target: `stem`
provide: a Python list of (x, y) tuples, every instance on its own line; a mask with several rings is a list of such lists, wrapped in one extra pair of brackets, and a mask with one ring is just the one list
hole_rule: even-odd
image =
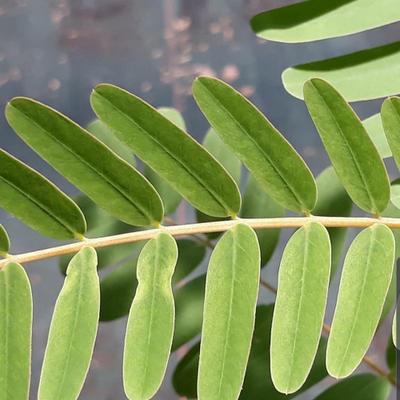
[(159, 228), (104, 237), (91, 239), (85, 239), (80, 242), (17, 255), (11, 255), (5, 260), (0, 260), (0, 268), (3, 268), (6, 263), (10, 261), (14, 261), (20, 263), (25, 263), (53, 257), (77, 252), (84, 246), (90, 246), (98, 248), (152, 239), (160, 232), (168, 233), (173, 236), (180, 236), (193, 235), (203, 233), (222, 232), (227, 231), (237, 224), (242, 223), (256, 229), (293, 228), (298, 228), (303, 226), (312, 221), (320, 223), (326, 227), (350, 227), (363, 228), (368, 227), (378, 222), (392, 228), (400, 229), (400, 219), (396, 218), (379, 218), (379, 219), (363, 217), (327, 217), (312, 216), (308, 217), (271, 218), (253, 219), (242, 219), (238, 218), (234, 220), (180, 225), (172, 226), (160, 226)]
[[(362, 360), (362, 361), (372, 369), (378, 374), (388, 379), (393, 386), (397, 387), (397, 383), (395, 378), (375, 364), (373, 360), (367, 356), (364, 356)], [(265, 287), (271, 291), (276, 294), (277, 293), (277, 289), (266, 281), (264, 279), (260, 278), (260, 283)], [(331, 328), (329, 325), (324, 323), (323, 326), (323, 331), (329, 335)]]

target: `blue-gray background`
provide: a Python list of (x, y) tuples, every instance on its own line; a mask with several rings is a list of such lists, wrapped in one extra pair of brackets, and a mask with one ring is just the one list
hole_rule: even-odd
[[(80, 124), (85, 125), (94, 118), (89, 102), (90, 91), (97, 84), (103, 82), (116, 84), (142, 97), (155, 106), (175, 106), (183, 112), (190, 134), (200, 141), (209, 127), (190, 95), (190, 85), (195, 76), (205, 74), (219, 77), (236, 87), (259, 107), (304, 157), (317, 176), (329, 163), (303, 102), (295, 99), (285, 92), (280, 77), (285, 68), (301, 63), (344, 54), (349, 52), (380, 45), (400, 39), (400, 25), (398, 24), (349, 37), (308, 44), (287, 45), (259, 40), (251, 31), (248, 21), (255, 13), (295, 2), (285, 0), (0, 0), (0, 109), (14, 96), (28, 96), (54, 107)], [(121, 320), (101, 325), (90, 373), (80, 398), (101, 400), (124, 399), (121, 378), (121, 360), (125, 321)], [(63, 282), (58, 270), (56, 258), (26, 265), (33, 286), (34, 304), (33, 369), (31, 398), (35, 398), (48, 329), (55, 300)], [(67, 182), (24, 144), (6, 123), (4, 116), (0, 116), (0, 146), (44, 174), (71, 196), (79, 192)], [(12, 254), (48, 247), (59, 243), (39, 235), (5, 212), (0, 209), (0, 220), (9, 232), (12, 242)], [(276, 284), (277, 271), (276, 266), (290, 232), (285, 232), (270, 267), (262, 274)], [(379, 111), (381, 100), (353, 105), (361, 117), (365, 118)], [(379, 332), (371, 353), (372, 358), (379, 352), (381, 360), (387, 341), (388, 325)], [(167, 378), (156, 399), (178, 399)], [(274, 297), (263, 289), (260, 293), (260, 302), (271, 302)], [(173, 354), (168, 372), (169, 376), (178, 357)], [(334, 305), (335, 289), (333, 289), (329, 309)], [(321, 384), (321, 389), (330, 382), (329, 378)], [(302, 399), (313, 398), (309, 392)], [(182, 209), (178, 218), (183, 222)], [(192, 218), (189, 212), (185, 220)]]

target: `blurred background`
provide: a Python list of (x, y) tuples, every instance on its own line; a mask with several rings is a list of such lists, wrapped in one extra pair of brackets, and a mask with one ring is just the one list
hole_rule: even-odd
[[(201, 141), (209, 126), (191, 96), (191, 83), (196, 76), (203, 75), (218, 77), (229, 83), (256, 104), (302, 155), (316, 176), (330, 164), (303, 102), (286, 93), (281, 82), (281, 73), (288, 67), (302, 63), (336, 56), (400, 40), (400, 23), (353, 36), (307, 44), (281, 44), (258, 39), (250, 30), (249, 19), (256, 13), (296, 2), (283, 0), (5, 0), (0, 0), (0, 108), (4, 109), (7, 102), (14, 96), (28, 96), (53, 107), (83, 126), (95, 119), (88, 99), (94, 86), (103, 82), (115, 84), (141, 97), (156, 107), (173, 106), (183, 113), (190, 134)], [(121, 373), (123, 342), (126, 318), (101, 325), (91, 369), (80, 399), (116, 400), (124, 399)], [(34, 307), (33, 367), (31, 398), (36, 398), (39, 375), (54, 303), (63, 282), (55, 258), (25, 265), (33, 285)], [(24, 144), (8, 125), (2, 113), (0, 117), (0, 146), (44, 174), (70, 196), (79, 192)], [(1, 209), (0, 220), (9, 233), (12, 243), (11, 253), (19, 253), (60, 244), (36, 233)], [(291, 232), (285, 230), (275, 256), (262, 274), (275, 285), (277, 276), (277, 265), (285, 243)], [(362, 120), (378, 111), (382, 100), (353, 104)], [(377, 359), (376, 354), (384, 352), (389, 330), (387, 323), (379, 332), (371, 353), (372, 358)], [(156, 399), (178, 399), (167, 377)], [(183, 202), (177, 216), (180, 222), (192, 221), (193, 215), (185, 212)], [(260, 303), (271, 303), (275, 297), (264, 289), (260, 293)], [(173, 354), (168, 371), (169, 377), (180, 354)], [(307, 392), (300, 399), (310, 399), (314, 395)], [(332, 291), (332, 299), (336, 297), (335, 286)], [(321, 389), (328, 384), (327, 380), (320, 385)], [(335, 301), (330, 301), (329, 310), (333, 307)]]

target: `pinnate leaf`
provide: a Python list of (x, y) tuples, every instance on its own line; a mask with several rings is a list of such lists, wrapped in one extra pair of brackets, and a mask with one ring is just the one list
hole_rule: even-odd
[(81, 190), (101, 207), (120, 220), (130, 224), (140, 226), (157, 225), (163, 220), (163, 207), (160, 197), (146, 179), (129, 164), (117, 156), (106, 146), (100, 141), (66, 117), (54, 110), (33, 100), (25, 98), (15, 98), (7, 105), (6, 116), (9, 123), (21, 138), (69, 181)]
[(7, 233), (4, 227), (0, 224), (0, 255), (7, 258), (10, 247), (10, 241)]
[(390, 198), (390, 189), (388, 177), (385, 167), (379, 153), (358, 117), (340, 94), (327, 82), (321, 79), (310, 79), (304, 86), (304, 98), (310, 114), (319, 133), (335, 170), (352, 200), (361, 208), (366, 211), (378, 214), (385, 210)]
[(288, 142), (256, 108), (238, 92), (228, 85), (217, 79), (206, 77), (199, 77), (193, 84), (193, 93), (196, 101), (210, 123), (221, 138), (251, 172), (263, 188), (273, 199), (284, 207), (293, 211), (311, 211), (316, 202), (316, 188), (315, 181), (309, 169), (300, 156)]
[(32, 321), (32, 311), (33, 313), (31, 286), (27, 275), (23, 267), (19, 264), (15, 262), (8, 262), (0, 271), (0, 372), (0, 400), (20, 399), (23, 400), (28, 398), (29, 394), (30, 378)]
[(260, 258), (259, 247), (256, 234), (251, 228), (243, 224), (237, 224), (232, 228), (221, 238), (212, 254), (207, 274), (199, 369), (198, 392), (198, 400), (225, 399), (233, 400), (238, 398), (241, 390), (248, 360), (254, 324), (260, 272)]
[[(251, 21), (251, 26), (254, 32), (260, 37), (272, 41), (292, 43), (307, 42), (348, 35), (386, 25), (400, 20), (400, 11), (396, 0), (382, 0), (378, 3), (372, 0), (323, 0), (309, 0), (264, 12), (255, 16)], [(360, 14), (363, 18), (357, 18)]]
[(239, 212), (241, 202), (240, 195), (237, 185), (216, 160), (185, 132), (141, 99), (115, 86), (103, 84), (96, 87), (91, 97), (92, 107), (99, 118), (109, 126), (120, 140), (128, 145), (138, 157), (168, 183), (190, 203), (204, 213), (214, 216), (234, 216)]
[(170, 234), (160, 233), (145, 245), (139, 257), (137, 268), (137, 277), (139, 284), (130, 311), (126, 333), (123, 368), (123, 376), (125, 393), (130, 400), (149, 399), (154, 396), (162, 382), (166, 369), (172, 343), (174, 324), (174, 302), (171, 285), (171, 281), (178, 255), (176, 242)]
[(385, 400), (389, 397), (391, 390), (390, 382), (386, 378), (367, 373), (353, 376), (337, 383), (329, 388), (314, 400), (364, 400), (368, 399), (375, 400)]
[(330, 375), (337, 378), (344, 378), (351, 374), (360, 363), (368, 348), (376, 330), (388, 290), (392, 276), (395, 246), (393, 234), (388, 227), (377, 223), (370, 227), (363, 230), (355, 239), (349, 249), (345, 260), (341, 279), (337, 303), (328, 343), (327, 354), (327, 368)]
[[(285, 213), (285, 209), (273, 200), (262, 188), (255, 178), (250, 174), (249, 174), (245, 189), (241, 214), (241, 218), (276, 218), (283, 217)], [(261, 259), (261, 267), (265, 266), (271, 257), (277, 245), (281, 229), (261, 229), (256, 231), (260, 247)]]
[(294, 393), (304, 384), (311, 369), (317, 350), (322, 328), (325, 311), (329, 281), (331, 261), (331, 249), (329, 236), (324, 226), (316, 222), (310, 222), (295, 232), (285, 248), (280, 266), (277, 296), (272, 326), (271, 341), (271, 371), (272, 379), (277, 390), (283, 393)]
[(50, 329), (49, 336), (42, 369), (38, 396), (38, 400), (73, 400), (77, 399), (87, 375), (93, 351), (98, 325), (100, 298), (99, 281), (96, 268), (97, 258), (96, 251), (92, 247), (84, 246), (72, 260), (68, 268), (65, 282), (56, 303)]
[(23, 163), (4, 151), (0, 149), (0, 206), (43, 235), (56, 239), (64, 240), (76, 238), (82, 238), (86, 230), (86, 224), (85, 219), (81, 211), (74, 202), (49, 181), (41, 175)]
[[(347, 101), (356, 101), (373, 99), (400, 93), (400, 79), (399, 75), (392, 72), (400, 62), (400, 42), (390, 44), (330, 59), (300, 65), (287, 69), (282, 75), (282, 79), (286, 90), (292, 95), (298, 98), (303, 98), (303, 85), (308, 79), (315, 78), (319, 78), (326, 79), (339, 90)], [(357, 0), (352, 3), (358, 3), (361, 1)], [(381, 7), (381, 1), (378, 6)]]

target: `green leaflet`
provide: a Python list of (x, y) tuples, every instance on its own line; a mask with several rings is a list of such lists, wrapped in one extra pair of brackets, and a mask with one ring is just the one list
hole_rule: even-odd
[(345, 259), (336, 307), (327, 348), (327, 368), (330, 375), (339, 378), (344, 378), (351, 374), (360, 363), (369, 346), (377, 327), (392, 276), (395, 246), (393, 234), (389, 228), (377, 223), (361, 232), (355, 239), (349, 249)]
[(383, 377), (365, 373), (353, 376), (335, 384), (329, 388), (314, 400), (364, 400), (368, 399), (375, 400), (385, 400), (389, 397), (391, 390), (391, 386), (389, 381)]
[(117, 137), (131, 148), (133, 152), (178, 192), (190, 203), (204, 213), (215, 216), (234, 216), (239, 212), (241, 202), (240, 194), (236, 184), (217, 161), (186, 133), (142, 100), (131, 94), (117, 87), (103, 84), (96, 87), (91, 96), (92, 106), (95, 112), (114, 132)]
[(400, 209), (400, 179), (397, 179), (391, 183), (391, 188), (390, 186), (391, 192), (391, 202), (396, 208)]
[(30, 282), (24, 269), (20, 264), (13, 262), (8, 262), (3, 269), (0, 269), (0, 369), (0, 400), (20, 400), (28, 399), (30, 382), (31, 346), (32, 322), (32, 298)]
[[(377, 2), (373, 0), (310, 0), (264, 12), (255, 16), (251, 21), (252, 30), (260, 37), (272, 41), (291, 43), (307, 42), (348, 35), (386, 25), (400, 20), (400, 12), (397, 0), (381, 0)], [(363, 18), (358, 18), (361, 14)]]
[[(352, 208), (353, 204), (332, 166), (330, 166), (323, 171), (317, 178), (318, 200), (316, 206), (313, 211), (313, 215), (326, 216), (336, 216), (347, 217), (351, 215)], [(347, 228), (326, 228), (329, 234), (332, 250), (332, 261), (330, 278), (332, 280), (341, 262), (347, 233)]]
[(56, 239), (64, 240), (78, 238), (82, 238), (86, 230), (86, 224), (85, 219), (81, 211), (73, 201), (48, 180), (25, 164), (4, 151), (0, 149), (0, 206), (12, 214), (38, 232), (46, 236)]
[[(182, 199), (181, 195), (177, 192), (162, 178), (156, 173), (147, 165), (145, 163), (144, 171), (147, 178), (153, 185), (155, 187), (163, 201), (164, 207), (164, 211), (165, 215), (173, 214), (179, 205)], [(186, 125), (184, 120), (182, 116), (179, 111), (173, 108), (159, 108), (158, 111), (160, 113), (170, 120), (180, 128), (184, 131), (186, 131)]]
[(95, 120), (87, 126), (87, 131), (88, 131), (118, 155), (130, 164), (136, 168), (136, 162), (135, 158), (133, 154), (123, 143), (119, 141), (103, 122), (99, 120)]
[(4, 227), (0, 224), (0, 256), (4, 257), (5, 259), (8, 255), (8, 254), (10, 247), (10, 241), (7, 233)]
[[(275, 390), (270, 375), (270, 335), (272, 319), (273, 305), (266, 306), (262, 305), (257, 307), (256, 316), (255, 328), (249, 360), (243, 387), (239, 399), (244, 400), (252, 400), (262, 398), (268, 398), (268, 400), (278, 400), (291, 399), (320, 381), (328, 375), (325, 366), (325, 359), (327, 338), (322, 337), (313, 367), (306, 382), (300, 390), (292, 395), (285, 395)], [(197, 383), (200, 343), (196, 343), (181, 360), (174, 371), (172, 382), (175, 390), (180, 396), (184, 396), (188, 398), (197, 398)]]
[[(204, 148), (210, 152), (224, 167), (234, 179), (238, 185), (240, 185), (241, 177), (241, 172), (242, 166), (240, 161), (225, 144), (211, 127), (204, 139), (203, 144)], [(199, 223), (208, 222), (227, 220), (227, 218), (218, 218), (207, 215), (196, 209), (196, 218)], [(222, 232), (206, 233), (206, 235), (211, 241), (221, 236)]]
[[(274, 201), (262, 188), (253, 176), (249, 174), (244, 194), (241, 215), (242, 218), (265, 218), (282, 217), (286, 214), (284, 208)], [(260, 247), (261, 259), (261, 267), (265, 266), (271, 257), (277, 245), (281, 229), (261, 229), (256, 231)]]
[(199, 369), (198, 390), (198, 400), (233, 400), (238, 398), (241, 390), (247, 365), (254, 326), (255, 314), (259, 283), (260, 271), (260, 252), (256, 234), (251, 228), (243, 224), (237, 224), (232, 228), (221, 238), (212, 254), (207, 273)]
[(400, 169), (400, 106), (400, 97), (392, 97), (384, 101), (381, 112), (382, 121), (384, 129), (387, 139), (395, 160), (398, 169)]
[[(86, 196), (76, 196), (74, 200), (83, 212), (87, 220), (87, 224), (88, 228), (86, 238), (92, 238), (108, 236), (125, 233), (132, 232), (137, 229), (118, 220), (102, 209)], [(141, 249), (145, 242), (135, 242), (123, 244), (96, 249), (98, 260), (97, 269), (100, 270), (109, 266), (117, 264)], [(66, 254), (59, 257), (59, 266), (61, 273), (65, 275), (68, 265), (75, 254)]]
[(173, 286), (179, 283), (186, 277), (201, 263), (204, 258), (206, 254), (205, 246), (201, 243), (196, 242), (192, 240), (186, 239), (182, 239), (177, 241), (178, 251), (178, 259), (173, 277), (172, 278), (172, 284)]
[(111, 321), (122, 317), (128, 314), (134, 297), (137, 286), (136, 270), (137, 258), (126, 261), (103, 279), (100, 281), (100, 322)]
[(171, 285), (171, 280), (178, 257), (177, 245), (173, 237), (165, 233), (160, 233), (145, 245), (139, 257), (137, 268), (137, 276), (139, 283), (129, 316), (126, 334), (123, 367), (123, 376), (125, 393), (130, 400), (149, 399), (154, 396), (162, 382), (165, 372), (171, 348), (174, 325), (174, 302)]
[(326, 81), (319, 79), (310, 79), (304, 86), (304, 98), (308, 109), (334, 167), (349, 195), (356, 204), (365, 211), (378, 214), (385, 210), (390, 198), (390, 189), (388, 177), (384, 164), (377, 150), (362, 124), (355, 113), (341, 95)]
[(331, 247), (328, 233), (323, 225), (316, 222), (310, 222), (295, 232), (286, 247), (283, 254), (279, 272), (278, 288), (271, 333), (271, 376), (277, 390), (286, 394), (296, 392), (305, 382), (315, 358), (322, 329), (328, 290), (331, 261)]
[(94, 344), (97, 332), (100, 301), (99, 281), (96, 268), (97, 260), (96, 252), (92, 247), (84, 246), (72, 260), (68, 268), (65, 282), (56, 303), (50, 329), (48, 341), (44, 359), (39, 387), (38, 400), (72, 400), (77, 399), (87, 375), (93, 351)]
[(203, 316), (205, 285), (205, 275), (201, 275), (185, 284), (185, 285), (177, 289), (174, 293), (176, 313), (175, 329), (172, 347), (172, 351), (174, 351), (189, 341), (201, 332)]
[[(27, 98), (15, 98), (7, 105), (6, 116), (9, 123), (22, 139), (68, 180), (86, 194), (101, 207), (122, 221), (134, 225), (145, 226), (154, 224), (158, 225), (163, 219), (163, 207), (159, 196), (147, 180), (130, 165), (112, 152), (100, 141), (66, 117), (54, 110), (42, 104)], [(29, 182), (30, 187), (34, 186)]]
[(387, 140), (383, 127), (381, 116), (380, 114), (376, 114), (364, 120), (363, 119), (363, 124), (367, 132), (370, 136), (382, 158), (387, 158), (393, 156)]
[[(356, 101), (373, 99), (396, 94), (400, 92), (400, 79), (399, 75), (392, 72), (400, 62), (400, 42), (396, 42), (388, 45), (366, 50), (343, 56), (296, 66), (283, 72), (282, 78), (285, 89), (292, 95), (298, 98), (303, 98), (303, 84), (309, 79), (317, 77), (328, 80), (344, 97), (348, 101)], [(381, 6), (381, 1), (377, 5)]]
[(396, 377), (397, 367), (396, 360), (397, 354), (396, 356), (397, 351), (395, 346), (394, 345), (392, 335), (390, 335), (388, 339), (386, 351), (386, 363), (390, 371), (390, 375), (394, 377)]
[(393, 344), (394, 344), (396, 348), (398, 348), (397, 341), (397, 312), (398, 306), (396, 306), (395, 313), (393, 318), (392, 329), (392, 338)]
[(315, 181), (309, 169), (302, 159), (289, 143), (252, 104), (239, 93), (231, 87), (217, 79), (206, 77), (200, 77), (193, 82), (193, 94), (198, 105), (217, 133), (221, 138), (245, 165), (272, 198), (284, 207), (293, 211), (311, 211), (316, 203), (316, 188)]

